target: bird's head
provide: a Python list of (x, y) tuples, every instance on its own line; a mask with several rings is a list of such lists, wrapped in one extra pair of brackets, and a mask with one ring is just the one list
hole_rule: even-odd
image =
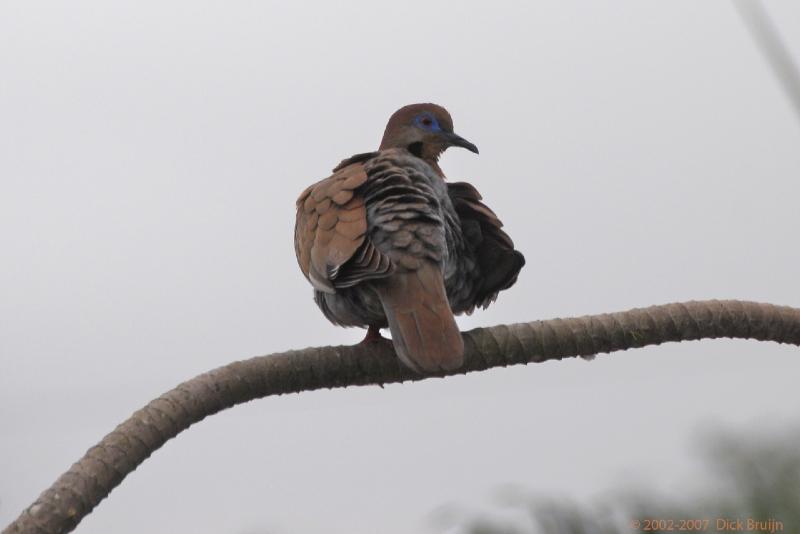
[(477, 154), (479, 149), (472, 143), (454, 133), (452, 118), (445, 108), (430, 103), (406, 105), (397, 111), (390, 117), (379, 149), (400, 148), (405, 148), (417, 156), (431, 163), (435, 164), (439, 157), (448, 147), (455, 146), (465, 148)]

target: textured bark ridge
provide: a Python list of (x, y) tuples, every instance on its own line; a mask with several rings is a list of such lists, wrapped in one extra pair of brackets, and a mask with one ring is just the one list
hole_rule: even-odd
[(741, 301), (702, 301), (662, 305), (616, 313), (480, 328), (464, 333), (465, 364), (460, 370), (424, 376), (413, 373), (400, 363), (389, 342), (352, 346), (309, 348), (234, 362), (185, 382), (146, 405), (94, 446), (31, 505), (2, 533), (62, 533), (70, 531), (131, 472), (164, 443), (198, 421), (227, 408), (261, 397), (316, 389), (420, 380), (432, 376), (444, 376), (504, 366), (623, 350), (668, 342), (716, 338), (740, 338), (800, 345), (800, 309)]

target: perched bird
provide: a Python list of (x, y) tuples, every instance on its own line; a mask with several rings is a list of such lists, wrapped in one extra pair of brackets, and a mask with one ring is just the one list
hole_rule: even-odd
[(433, 104), (413, 104), (399, 109), (390, 117), (378, 151), (358, 154), (342, 161), (329, 177), (307, 188), (298, 198), (295, 232), (295, 251), (300, 268), (314, 288), (314, 300), (327, 318), (336, 325), (369, 328), (364, 342), (380, 338), (380, 329), (388, 326), (399, 358), (418, 373), (457, 369), (463, 364), (463, 341), (453, 314), (470, 313), (477, 307), (486, 308), (500, 292), (514, 284), (525, 262), (493, 211), (481, 202), (482, 197), (470, 183), (446, 181), (437, 159), (449, 147), (458, 146), (478, 154), (478, 147), (454, 133), (451, 116), (443, 107)]

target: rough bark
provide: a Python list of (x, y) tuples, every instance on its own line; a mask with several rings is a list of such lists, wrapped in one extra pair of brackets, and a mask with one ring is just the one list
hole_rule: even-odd
[(670, 342), (715, 338), (742, 338), (800, 345), (800, 309), (741, 301), (704, 301), (662, 305), (616, 313), (481, 328), (465, 332), (465, 366), (458, 371), (425, 376), (418, 375), (401, 366), (389, 342), (334, 347), (309, 348), (234, 362), (189, 380), (147, 404), (93, 447), (30, 506), (2, 533), (62, 533), (70, 531), (131, 472), (164, 443), (195, 423), (208, 416), (235, 405), (266, 396), (326, 388), (420, 380), (428, 377), (479, 371), (494, 367), (590, 355)]

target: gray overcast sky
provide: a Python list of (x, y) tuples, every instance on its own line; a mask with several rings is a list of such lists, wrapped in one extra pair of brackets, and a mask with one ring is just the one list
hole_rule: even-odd
[[(235, 359), (304, 346), (355, 342), (364, 332), (335, 328), (316, 310), (291, 248), (295, 198), (306, 185), (324, 177), (343, 156), (376, 148), (389, 113), (408, 102), (433, 101), (449, 107), (458, 132), (480, 146), (481, 156), (454, 150), (441, 163), (450, 178), (474, 182), (529, 260), (518, 281), (489, 311), (458, 319), (462, 328), (607, 311), (687, 299), (738, 298), (800, 306), (798, 229), (800, 225), (800, 127), (790, 105), (729, 1), (396, 2), (116, 2), (76, 0), (69, 2), (1, 2), (0, 12), (0, 525), (5, 525), (89, 447), (142, 404), (185, 379)], [(118, 487), (80, 527), (81, 533), (406, 533), (428, 529), (428, 513), (445, 503), (482, 504), (504, 483), (587, 499), (628, 478), (672, 492), (687, 481), (702, 484), (686, 454), (692, 430), (718, 425), (762, 429), (796, 420), (800, 360), (797, 349), (753, 342), (716, 341), (660, 347), (600, 357), (592, 362), (569, 360), (412, 384), (318, 392), (257, 401), (206, 420), (165, 446)], [(796, 58), (800, 56), (800, 3), (784, 0), (766, 4)]]

